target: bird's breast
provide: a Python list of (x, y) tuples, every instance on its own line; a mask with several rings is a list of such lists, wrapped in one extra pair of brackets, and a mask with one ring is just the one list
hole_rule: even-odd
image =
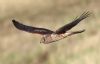
[[(64, 34), (49, 34), (49, 35), (45, 35), (44, 38), (42, 39), (43, 40), (43, 43), (46, 43), (47, 44), (47, 43), (51, 43), (60, 40), (66, 37), (69, 35), (69, 33), (64, 33)], [(43, 39), (44, 39), (44, 40)]]
[(51, 37), (53, 41), (56, 41), (64, 38), (68, 36), (69, 34), (70, 33), (65, 33), (63, 34), (51, 34)]

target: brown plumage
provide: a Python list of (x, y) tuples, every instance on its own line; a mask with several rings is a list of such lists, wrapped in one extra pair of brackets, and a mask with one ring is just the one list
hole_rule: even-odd
[(20, 30), (26, 31), (27, 32), (40, 34), (44, 37), (42, 37), (40, 42), (42, 43), (46, 43), (45, 44), (54, 42), (64, 38), (68, 36), (72, 36), (70, 35), (81, 33), (85, 31), (84, 29), (82, 30), (77, 31), (73, 32), (69, 32), (67, 31), (71, 29), (75, 26), (81, 21), (86, 18), (90, 15), (90, 12), (85, 12), (80, 16), (78, 17), (74, 20), (68, 24), (65, 25), (61, 27), (55, 31), (53, 31), (48, 29), (35, 27), (27, 26), (23, 24), (18, 22), (19, 21), (13, 20), (12, 21), (15, 27), (19, 29)]

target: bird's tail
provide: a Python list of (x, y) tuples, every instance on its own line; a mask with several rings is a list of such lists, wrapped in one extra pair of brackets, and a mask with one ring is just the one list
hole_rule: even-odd
[(71, 36), (72, 35), (81, 33), (85, 31), (85, 29), (81, 30), (72, 32), (67, 36)]

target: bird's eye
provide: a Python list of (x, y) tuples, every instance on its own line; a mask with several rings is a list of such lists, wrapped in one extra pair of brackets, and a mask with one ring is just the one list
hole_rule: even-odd
[(45, 38), (43, 38), (44, 43), (45, 42)]
[(45, 38), (43, 37), (40, 42), (40, 43), (44, 43), (45, 42)]

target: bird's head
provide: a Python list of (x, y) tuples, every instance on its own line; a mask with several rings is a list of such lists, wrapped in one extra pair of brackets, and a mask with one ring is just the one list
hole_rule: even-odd
[(52, 42), (52, 40), (51, 35), (44, 35), (41, 39), (40, 43), (42, 43), (47, 44)]

